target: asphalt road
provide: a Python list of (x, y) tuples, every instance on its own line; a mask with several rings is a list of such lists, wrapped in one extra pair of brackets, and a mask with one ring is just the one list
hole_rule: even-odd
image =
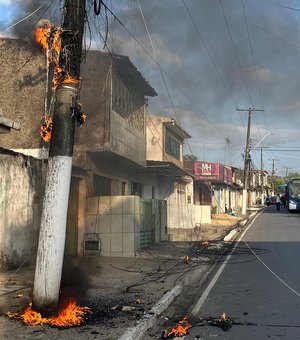
[[(300, 214), (291, 214), (282, 208), (278, 213), (275, 207), (271, 206), (257, 216), (255, 220), (237, 245), (227, 264), (220, 264), (212, 274), (207, 286), (200, 291), (191, 308), (195, 317), (191, 319), (192, 327), (185, 339), (228, 339), (232, 340), (263, 339), (300, 339), (300, 218)], [(214, 323), (224, 311), (233, 322), (232, 326), (227, 332), (221, 329), (218, 322)], [(196, 326), (199, 321), (201, 326)], [(205, 320), (201, 325), (201, 319)], [(216, 272), (219, 277), (215, 277)]]

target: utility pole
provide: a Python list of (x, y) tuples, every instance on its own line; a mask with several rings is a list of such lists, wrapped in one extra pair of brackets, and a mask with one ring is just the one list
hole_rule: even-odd
[(277, 159), (268, 159), (272, 161), (272, 176), (275, 176), (275, 162), (280, 160)]
[(67, 212), (70, 185), (75, 127), (76, 117), (81, 111), (79, 107), (79, 90), (80, 66), (82, 55), (82, 44), (85, 15), (85, 0), (65, 0), (64, 9), (64, 20), (62, 30), (59, 63), (63, 71), (62, 78), (55, 93), (55, 99), (53, 119), (53, 127), (49, 153), (48, 166), (39, 238), (33, 292), (33, 309), (49, 315), (56, 310), (58, 305), (63, 262), (66, 232)]
[(265, 111), (252, 108), (248, 108), (250, 109), (236, 109), (236, 111), (244, 111), (248, 112), (248, 121), (247, 132), (246, 143), (244, 159), (244, 167), (243, 186), (242, 207), (242, 215), (246, 215), (247, 209), (247, 193), (248, 183), (250, 164), (251, 157), (250, 154), (250, 136), (251, 120), (252, 112), (257, 111)]
[(277, 159), (268, 159), (272, 161), (272, 187), (273, 193), (275, 189), (274, 187), (274, 183), (275, 169), (275, 162), (280, 160)]
[(288, 175), (288, 170), (293, 168), (288, 167), (284, 167), (285, 170), (286, 168), (286, 172), (285, 176), (287, 179)]
[(263, 206), (264, 198), (263, 191), (264, 177), (264, 173), (263, 166), (264, 168), (263, 161), (263, 148), (270, 148), (268, 147), (264, 147), (261, 145), (261, 172), (261, 203)]

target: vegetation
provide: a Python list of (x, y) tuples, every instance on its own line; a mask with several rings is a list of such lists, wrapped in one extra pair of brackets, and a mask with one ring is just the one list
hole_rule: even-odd
[(187, 154), (183, 157), (187, 160), (197, 161), (198, 159), (196, 158), (198, 157), (192, 154)]

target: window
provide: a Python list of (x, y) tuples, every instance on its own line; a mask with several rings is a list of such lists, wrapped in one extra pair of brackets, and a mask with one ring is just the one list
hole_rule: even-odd
[(141, 197), (142, 186), (141, 184), (136, 182), (132, 182), (131, 185), (131, 195), (136, 195)]
[(165, 149), (167, 153), (178, 160), (182, 159), (180, 158), (181, 154), (180, 153), (181, 147), (181, 143), (177, 140), (168, 134), (166, 134), (166, 136)]
[(101, 176), (95, 175), (93, 177), (94, 192), (95, 196), (110, 196), (111, 194), (111, 179)]

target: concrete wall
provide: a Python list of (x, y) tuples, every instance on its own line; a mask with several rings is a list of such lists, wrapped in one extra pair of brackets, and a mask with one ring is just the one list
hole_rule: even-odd
[(110, 127), (110, 144), (109, 149), (113, 152), (134, 162), (142, 166), (146, 166), (146, 141), (145, 134), (137, 129), (134, 128), (131, 124), (118, 114), (112, 110), (111, 114)]
[(12, 153), (2, 153), (0, 155), (0, 269), (7, 269), (16, 268), (22, 265), (31, 264), (35, 261), (42, 204), (43, 190), (43, 183), (46, 167), (43, 162), (29, 157)]
[(133, 257), (140, 248), (140, 213), (139, 204), (140, 200), (138, 196), (103, 196), (101, 197), (91, 197), (87, 199), (86, 233), (97, 233), (101, 239), (102, 245), (102, 249), (100, 255), (104, 256), (121, 257)]
[(21, 127), (21, 131), (12, 130), (11, 134), (1, 135), (0, 142), (0, 147), (8, 149), (35, 148), (40, 148), (42, 144), (39, 134), (39, 129), (44, 115), (46, 91), (46, 60), (45, 56), (38, 46), (34, 42), (31, 44), (25, 43), (19, 40), (11, 39), (0, 39), (0, 84), (1, 88), (0, 95), (0, 107), (5, 117), (20, 123)]
[(199, 205), (194, 205), (195, 223), (198, 224), (207, 224), (211, 223), (211, 206), (205, 205), (201, 206)]
[(163, 161), (164, 140), (163, 131), (163, 120), (161, 117), (157, 117), (152, 115), (147, 115), (147, 126), (146, 130), (147, 142), (147, 160), (162, 161)]
[(168, 228), (194, 228), (195, 226), (195, 222), (194, 205), (190, 204), (189, 205), (185, 204), (172, 204), (169, 200), (168, 202), (168, 217), (167, 215), (168, 221)]

